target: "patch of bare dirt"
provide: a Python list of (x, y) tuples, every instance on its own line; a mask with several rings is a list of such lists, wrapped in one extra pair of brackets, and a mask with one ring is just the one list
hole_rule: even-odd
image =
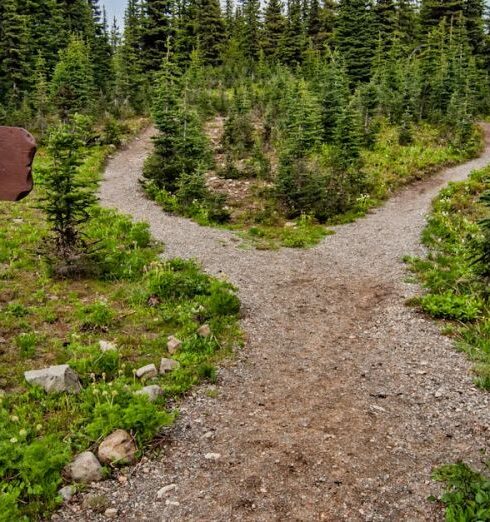
[[(442, 512), (426, 499), (438, 490), (429, 477), (434, 466), (461, 459), (476, 465), (489, 445), (490, 397), (473, 386), (469, 362), (452, 347), (451, 340), (440, 335), (437, 325), (403, 304), (420, 289), (407, 281), (402, 255), (422, 253), (419, 238), (431, 200), (448, 181), (466, 178), (470, 171), (490, 163), (490, 146), (479, 158), (403, 190), (381, 208), (358, 222), (340, 227), (321, 244), (310, 250), (257, 251), (241, 249), (231, 232), (201, 227), (186, 219), (164, 214), (158, 206), (147, 200), (137, 186), (142, 164), (150, 148), (150, 129), (109, 163), (101, 189), (102, 203), (150, 223), (153, 236), (166, 244), (166, 255), (200, 259), (207, 272), (229, 278), (239, 289), (244, 308), (243, 326), (248, 342), (238, 357), (221, 370), (219, 388), (201, 388), (182, 403), (180, 419), (165, 438), (159, 451), (120, 478), (100, 484), (94, 492), (105, 495), (121, 521), (417, 521), (442, 520)], [(81, 497), (55, 516), (60, 520), (101, 520), (105, 517), (84, 509)], [(157, 491), (172, 483), (176, 487), (159, 499)]]

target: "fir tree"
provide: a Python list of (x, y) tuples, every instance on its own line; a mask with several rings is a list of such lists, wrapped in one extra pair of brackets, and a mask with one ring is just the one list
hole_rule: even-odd
[(138, 0), (129, 0), (125, 15), (125, 24), (124, 35), (122, 43), (117, 50), (114, 61), (115, 73), (115, 85), (116, 97), (119, 105), (128, 105), (139, 112), (143, 111), (145, 107), (145, 80), (141, 61), (142, 47), (142, 15)]
[(301, 6), (300, 0), (288, 0), (288, 14), (287, 25), (282, 46), (283, 50), (283, 59), (286, 63), (291, 65), (300, 64), (302, 60), (305, 47), (305, 43), (302, 19)]
[(375, 45), (375, 37), (373, 16), (370, 0), (340, 0), (334, 38), (336, 46), (342, 55), (345, 62), (347, 71), (352, 83), (355, 84), (369, 80)]
[(422, 0), (421, 4), (420, 15), (422, 27), (426, 33), (436, 26), (444, 19), (450, 24), (452, 19), (462, 13), (464, 9), (464, 0)]
[(28, 49), (27, 44), (29, 37), (27, 22), (27, 17), (19, 13), (17, 0), (4, 0), (0, 6), (0, 90), (6, 94), (4, 98), (6, 104), (12, 108), (18, 107), (25, 94), (28, 84)]
[(174, 13), (174, 4), (173, 0), (145, 0), (144, 6), (144, 21), (141, 28), (142, 38), (142, 55), (140, 59), (144, 61), (146, 69), (150, 71), (158, 71), (164, 58), (165, 58), (174, 37), (174, 30), (172, 22), (172, 18)]
[(55, 269), (59, 275), (70, 276), (79, 275), (83, 267), (84, 258), (89, 254), (89, 247), (84, 238), (81, 228), (90, 218), (89, 210), (96, 202), (94, 186), (87, 186), (87, 182), (78, 179), (78, 169), (81, 164), (81, 152), (82, 142), (75, 129), (69, 125), (62, 125), (54, 128), (49, 137), (48, 144), (48, 150), (50, 154), (51, 164), (44, 181), (45, 193), (41, 206), (46, 214), (47, 220), (51, 227), (52, 235), (49, 239), (49, 245), (54, 247), (48, 251), (52, 262), (54, 253)]
[(383, 49), (386, 50), (391, 46), (397, 27), (397, 13), (394, 0), (376, 0), (374, 7), (374, 14), (376, 37), (382, 44)]
[(220, 62), (225, 38), (225, 26), (220, 7), (219, 0), (199, 0), (197, 11), (197, 34), (200, 50), (205, 64), (216, 65)]
[(188, 106), (185, 87), (182, 101), (179, 95), (183, 87), (178, 80), (175, 66), (170, 61), (165, 61), (162, 69), (158, 76), (153, 109), (153, 117), (159, 133), (154, 139), (154, 154), (145, 162), (144, 177), (147, 182), (151, 181), (155, 187), (174, 193), (178, 188), (181, 174), (194, 174), (199, 167), (208, 160), (208, 152), (206, 139), (201, 130), (198, 115)]
[(98, 4), (99, 0), (90, 0), (93, 12), (95, 30), (93, 39), (90, 43), (90, 55), (93, 68), (94, 82), (95, 87), (100, 94), (104, 94), (108, 92), (113, 82), (112, 51), (109, 36), (105, 11), (101, 12)]
[(282, 11), (283, 7), (281, 0), (270, 0), (267, 5), (265, 10), (264, 27), (262, 46), (264, 53), (267, 58), (276, 59), (281, 55), (281, 46), (283, 41), (286, 25), (286, 20)]
[(65, 119), (70, 115), (77, 112), (90, 112), (93, 105), (94, 86), (92, 65), (91, 65), (87, 48), (84, 42), (78, 37), (72, 36), (67, 48), (60, 53), (60, 60), (55, 69), (51, 83), (51, 98), (61, 117)]
[(484, 22), (483, 20), (485, 8), (485, 0), (466, 0), (464, 6), (463, 13), (465, 18), (468, 37), (473, 53), (481, 55), (484, 50), (484, 40), (485, 36), (484, 31)]
[(321, 104), (322, 108), (321, 112), (322, 118), (323, 136), (326, 141), (331, 142), (341, 114), (348, 101), (349, 95), (349, 80), (341, 59), (337, 54), (332, 54), (329, 59), (322, 72), (320, 88)]
[(241, 39), (243, 47), (243, 51), (246, 57), (253, 60), (257, 60), (259, 56), (261, 37), (260, 4), (260, 0), (243, 0), (243, 22)]

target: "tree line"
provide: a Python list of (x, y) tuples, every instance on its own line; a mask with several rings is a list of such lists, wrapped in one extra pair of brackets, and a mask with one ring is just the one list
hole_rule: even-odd
[[(464, 32), (466, 57), (474, 59), (478, 70), (488, 73), (489, 68), (489, 40), (483, 0), (423, 0), (419, 2), (408, 0), (288, 0), (286, 5), (280, 0), (270, 0), (263, 6), (259, 0), (229, 0), (222, 6), (218, 0), (129, 0), (126, 12), (123, 37), (114, 21), (111, 27), (97, 0), (4, 0), (0, 7), (0, 116), (3, 121), (28, 120), (55, 109), (63, 116), (69, 111), (92, 110), (125, 104), (142, 113), (149, 108), (152, 82), (164, 59), (170, 59), (182, 70), (189, 66), (193, 50), (199, 52), (203, 66), (240, 67), (240, 74), (252, 72), (260, 62), (288, 65), (293, 68), (303, 66), (313, 51), (324, 54), (336, 51), (342, 58), (351, 88), (370, 81), (379, 71), (380, 63), (397, 53), (401, 56), (418, 56), (432, 52), (432, 45), (440, 45), (444, 37), (433, 32), (445, 30), (447, 38), (462, 38)], [(445, 55), (434, 56), (436, 67), (444, 65)], [(445, 29), (439, 25), (445, 20)]]

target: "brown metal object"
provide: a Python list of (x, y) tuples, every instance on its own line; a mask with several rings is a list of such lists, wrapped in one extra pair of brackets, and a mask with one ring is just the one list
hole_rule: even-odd
[(36, 151), (36, 142), (33, 136), (29, 132), (24, 129), (15, 127), (4, 127), (0, 126), (0, 200), (9, 201), (19, 201), (28, 195), (32, 190), (33, 186), (32, 169), (32, 165)]

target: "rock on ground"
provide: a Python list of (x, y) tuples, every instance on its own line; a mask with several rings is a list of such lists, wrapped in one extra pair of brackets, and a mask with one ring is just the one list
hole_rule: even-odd
[(101, 462), (105, 464), (118, 464), (133, 463), (136, 459), (137, 447), (130, 434), (124, 430), (118, 429), (103, 440), (98, 449), (98, 456)]
[(163, 395), (163, 391), (161, 387), (157, 385), (150, 385), (145, 387), (140, 390), (136, 391), (137, 396), (138, 395), (143, 395), (147, 396), (150, 402), (152, 402), (156, 401), (159, 397)]
[(97, 458), (91, 451), (85, 451), (75, 457), (73, 461), (67, 466), (67, 471), (72, 480), (76, 482), (87, 483), (96, 482), (103, 479), (102, 467)]
[(44, 369), (28, 371), (24, 373), (25, 379), (29, 384), (42, 387), (47, 393), (64, 392), (77, 393), (83, 390), (78, 376), (68, 365), (64, 365), (52, 366)]

